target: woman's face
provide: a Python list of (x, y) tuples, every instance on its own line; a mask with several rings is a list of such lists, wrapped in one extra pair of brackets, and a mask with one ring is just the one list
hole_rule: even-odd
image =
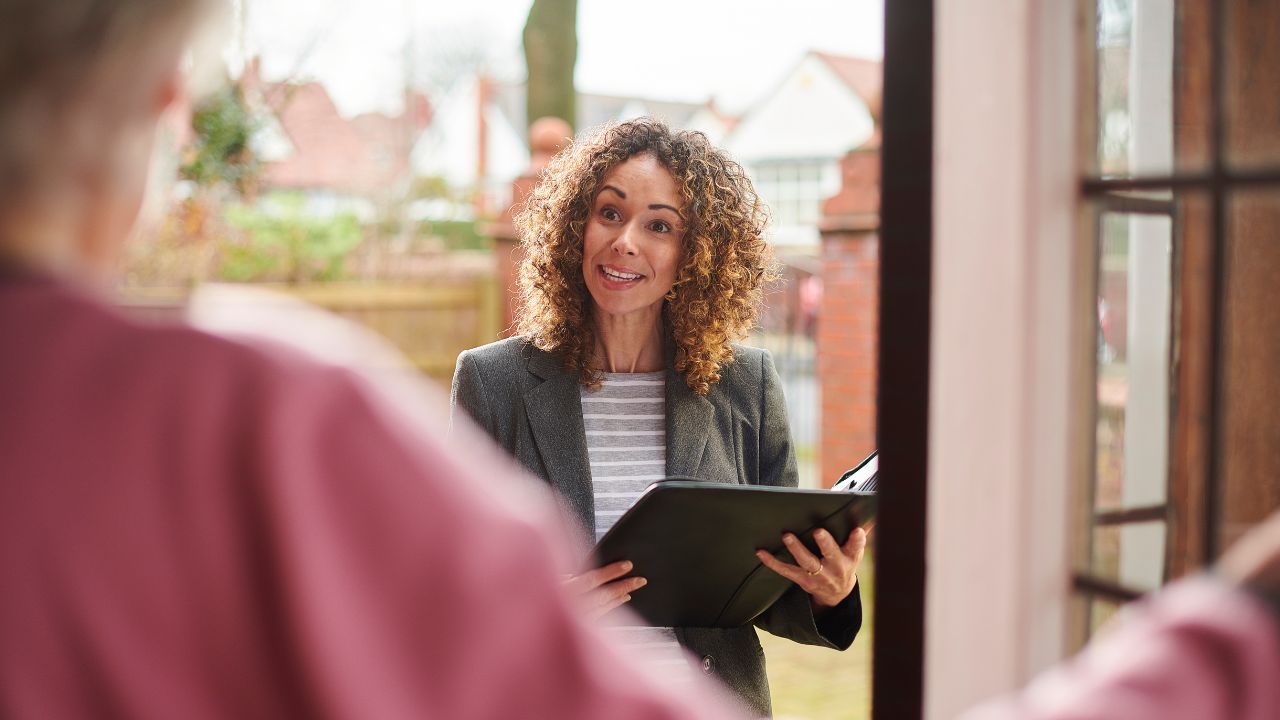
[(597, 310), (613, 316), (637, 315), (659, 317), (663, 298), (675, 284), (686, 229), (680, 192), (673, 176), (652, 154), (640, 154), (612, 168), (604, 177), (585, 229), (583, 260), (584, 280)]

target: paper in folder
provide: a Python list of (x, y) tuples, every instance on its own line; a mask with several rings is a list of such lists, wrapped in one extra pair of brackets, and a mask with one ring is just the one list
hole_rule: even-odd
[(785, 531), (795, 533), (814, 554), (821, 555), (811, 535), (819, 528), (825, 528), (842, 544), (853, 529), (875, 517), (876, 493), (733, 485), (674, 479), (653, 484), (597, 543), (594, 554), (601, 565), (620, 560), (632, 560), (635, 574), (646, 578), (649, 583), (634, 592), (627, 606), (651, 625), (662, 627), (736, 627), (749, 623), (770, 606), (790, 587), (792, 583), (762, 565), (753, 553), (764, 548), (788, 563), (795, 562), (780, 540)]

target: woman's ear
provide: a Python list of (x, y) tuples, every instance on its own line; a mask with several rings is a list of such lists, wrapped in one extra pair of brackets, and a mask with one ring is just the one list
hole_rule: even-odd
[(152, 97), (150, 110), (157, 116), (162, 114), (182, 98), (185, 94), (185, 75), (180, 68), (175, 67), (172, 71), (165, 74), (161, 79)]

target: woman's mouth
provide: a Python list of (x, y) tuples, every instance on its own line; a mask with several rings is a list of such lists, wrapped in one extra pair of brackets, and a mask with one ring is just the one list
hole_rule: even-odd
[(602, 265), (598, 267), (603, 279), (617, 285), (628, 285), (644, 278), (644, 275), (617, 268)]

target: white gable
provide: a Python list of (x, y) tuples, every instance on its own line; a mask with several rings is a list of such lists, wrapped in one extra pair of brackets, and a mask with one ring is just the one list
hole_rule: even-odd
[(413, 170), (416, 176), (442, 177), (451, 187), (460, 189), (486, 185), (508, 183), (526, 170), (530, 160), (523, 129), (517, 129), (494, 102), (487, 103), (484, 112), (486, 131), (486, 164), (484, 178), (478, 177), (479, 148), (478, 81), (473, 78), (458, 83), (437, 107), (431, 124), (422, 134), (412, 153)]
[(652, 115), (653, 114), (643, 102), (637, 99), (630, 99), (618, 113), (614, 120), (622, 122)]
[(704, 133), (713, 145), (722, 146), (729, 130), (730, 124), (722, 117), (708, 107), (704, 106), (693, 115), (689, 121), (687, 129)]
[(865, 142), (873, 133), (874, 123), (865, 102), (817, 56), (809, 53), (772, 93), (747, 112), (741, 122), (725, 140), (725, 146), (736, 159), (746, 164), (764, 160), (805, 159), (836, 159)]
[(266, 108), (264, 103), (262, 110), (255, 112), (253, 120), (255, 127), (249, 139), (250, 146), (254, 156), (266, 162), (281, 162), (293, 156), (296, 152), (296, 148), (281, 125), (276, 115)]

